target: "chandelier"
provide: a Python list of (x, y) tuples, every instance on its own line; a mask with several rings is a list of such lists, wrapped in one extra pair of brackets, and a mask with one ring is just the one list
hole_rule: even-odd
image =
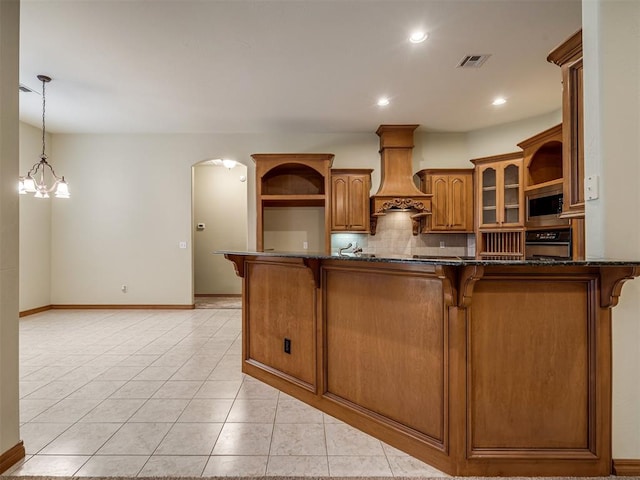
[[(35, 163), (25, 176), (19, 177), (19, 194), (33, 193), (36, 198), (49, 198), (49, 193), (55, 191), (54, 195), (58, 198), (69, 198), (70, 196), (67, 183), (64, 176), (58, 177), (52, 167), (48, 162), (45, 152), (45, 84), (51, 81), (50, 77), (43, 75), (36, 76), (42, 83), (42, 151), (39, 162)], [(47, 167), (54, 181), (50, 188), (45, 181), (45, 174)]]

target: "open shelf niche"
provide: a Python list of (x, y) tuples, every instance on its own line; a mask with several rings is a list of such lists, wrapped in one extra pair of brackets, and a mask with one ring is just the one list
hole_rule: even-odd
[[(311, 227), (322, 239), (323, 244), (311, 249), (330, 253), (330, 170), (334, 155), (330, 154), (274, 153), (270, 154), (255, 154), (251, 156), (256, 164), (257, 234), (257, 251), (265, 251), (265, 226), (267, 226), (267, 235), (270, 235), (269, 228), (270, 222), (277, 222), (285, 228), (295, 229), (299, 226), (303, 231), (306, 227), (300, 223), (303, 218), (319, 224)], [(291, 209), (299, 209), (303, 207), (321, 207), (321, 211), (312, 211), (310, 216)], [(302, 251), (304, 239), (294, 244), (279, 249)], [(282, 235), (283, 238), (288, 236), (295, 242), (295, 235)], [(289, 218), (276, 218), (287, 214)], [(311, 218), (316, 218), (317, 222)]]
[(546, 187), (553, 185), (558, 185), (561, 187), (563, 180), (563, 158), (562, 125), (560, 124), (519, 143), (518, 146), (523, 149), (525, 172), (524, 170), (525, 190)]

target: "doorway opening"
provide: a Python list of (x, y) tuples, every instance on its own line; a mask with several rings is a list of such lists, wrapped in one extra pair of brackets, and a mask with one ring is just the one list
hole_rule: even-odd
[(248, 248), (247, 166), (236, 162), (232, 168), (207, 159), (192, 166), (192, 227), (194, 291), (196, 308), (240, 308), (242, 286), (240, 278), (236, 276), (233, 266), (223, 255), (212, 253), (218, 250), (231, 250), (244, 251)]

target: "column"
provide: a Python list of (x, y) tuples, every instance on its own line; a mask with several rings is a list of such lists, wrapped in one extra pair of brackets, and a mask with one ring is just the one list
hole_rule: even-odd
[[(585, 176), (598, 175), (599, 198), (585, 202), (586, 219), (586, 258), (608, 257), (615, 258), (640, 259), (640, 3), (636, 0), (583, 0), (584, 101), (585, 137)], [(636, 468), (640, 469), (640, 353), (640, 280), (626, 282), (619, 305), (613, 311), (613, 459), (639, 459)]]
[(19, 425), (18, 354), (18, 268), (19, 210), (17, 187), (19, 156), (18, 86), (19, 42), (19, 20), (20, 4), (18, 0), (0, 0), (0, 63), (2, 67), (0, 71), (0, 472), (24, 456), (24, 450), (20, 444)]

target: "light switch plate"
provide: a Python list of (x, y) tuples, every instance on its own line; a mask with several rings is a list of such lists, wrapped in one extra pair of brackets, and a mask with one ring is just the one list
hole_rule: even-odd
[(584, 183), (584, 192), (586, 200), (596, 200), (599, 196), (598, 175), (590, 175), (585, 178)]

